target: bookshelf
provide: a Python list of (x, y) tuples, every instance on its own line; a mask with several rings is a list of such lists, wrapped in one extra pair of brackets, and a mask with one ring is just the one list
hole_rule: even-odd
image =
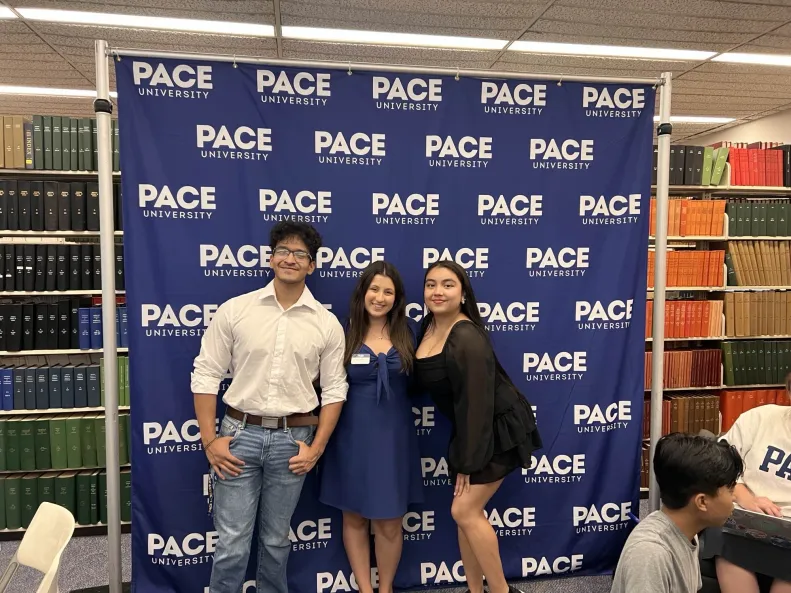
[[(76, 296), (80, 295), (84, 296), (101, 295), (103, 291), (99, 290), (67, 290), (65, 291), (34, 291), (30, 292), (20, 291), (0, 291), (0, 297), (27, 296)], [(115, 291), (115, 295), (125, 295), (125, 290), (117, 291)]]
[[(4, 356), (8, 357), (15, 356), (36, 356), (59, 355), (102, 354), (104, 349), (91, 349), (87, 350), (75, 349), (51, 349), (49, 350), (37, 350), (15, 351), (0, 351), (0, 357)], [(120, 347), (115, 350), (120, 353), (128, 353), (128, 348), (122, 348)]]
[[(38, 410), (8, 410), (2, 411), (2, 416), (18, 416), (34, 414), (38, 416), (55, 416), (65, 414), (90, 413), (100, 413), (106, 411), (104, 406), (96, 407), (64, 408), (50, 408)], [(130, 406), (118, 406), (118, 412), (130, 411)]]
[[(0, 230), (0, 237), (25, 238), (68, 238), (72, 239), (81, 238), (99, 238), (100, 234), (99, 231), (38, 231)], [(115, 231), (114, 234), (117, 238), (123, 236), (123, 231)]]
[[(98, 178), (98, 172), (94, 171), (67, 171), (57, 170), (35, 169), (18, 169), (0, 168), (0, 175), (9, 176), (18, 176), (23, 177), (32, 176), (36, 176), (56, 178), (60, 177), (77, 178)], [(113, 177), (120, 177), (120, 171), (113, 171)]]

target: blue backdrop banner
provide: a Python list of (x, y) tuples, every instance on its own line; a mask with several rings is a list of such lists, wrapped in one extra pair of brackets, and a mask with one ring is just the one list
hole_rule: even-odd
[[(133, 587), (139, 593), (207, 593), (216, 535), (207, 512), (208, 463), (202, 450), (190, 392), (190, 370), (202, 336), (219, 304), (229, 298), (261, 287), (270, 281), (268, 230), (278, 220), (293, 219), (312, 223), (325, 238), (309, 286), (320, 301), (343, 318), (355, 281), (370, 261), (385, 259), (397, 265), (406, 281), (411, 319), (423, 317), (422, 280), (426, 266), (439, 259), (454, 259), (468, 271), (501, 363), (534, 406), (545, 448), (537, 452), (531, 468), (509, 475), (487, 511), (498, 536), (506, 575), (513, 580), (605, 573), (613, 569), (639, 501), (639, 469), (641, 454), (646, 276), (654, 90), (649, 86), (492, 79), (275, 67), (231, 63), (124, 58), (117, 64), (130, 339), (133, 483)], [(414, 403), (415, 429), (420, 437), (426, 504), (412, 509), (403, 521), (405, 546), (395, 586), (407, 588), (464, 582), (450, 506), (452, 491), (446, 460), (448, 426), (427, 398)], [(310, 475), (292, 523), (289, 580), (294, 593), (332, 593), (357, 590), (343, 549), (341, 513), (318, 503), (316, 475)]]

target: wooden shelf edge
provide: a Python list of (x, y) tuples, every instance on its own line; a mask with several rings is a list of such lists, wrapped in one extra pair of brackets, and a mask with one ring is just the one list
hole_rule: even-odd
[[(17, 356), (32, 356), (55, 355), (69, 355), (92, 354), (100, 354), (104, 352), (104, 349), (81, 350), (77, 349), (65, 349), (61, 350), (38, 350), (16, 351), (0, 351), (0, 356), (10, 357)], [(120, 348), (120, 347), (115, 350), (120, 353), (128, 353), (128, 347)]]
[[(23, 474), (39, 474), (59, 472), (82, 471), (91, 471), (107, 469), (107, 466), (97, 466), (95, 467), (62, 468), (54, 469), (17, 470), (8, 470), (0, 471), (0, 476), (6, 477), (4, 476)], [(131, 469), (131, 464), (121, 464), (118, 466), (122, 469)]]
[[(61, 176), (76, 177), (98, 177), (98, 171), (66, 171), (43, 169), (18, 169), (0, 168), (0, 175), (23, 175), (53, 177)], [(120, 177), (121, 173), (118, 171), (113, 171), (112, 174), (115, 177)]]
[[(726, 336), (704, 337), (665, 338), (662, 341), (667, 342), (702, 341), (728, 341), (751, 340), (759, 340), (768, 339), (772, 340), (781, 339), (791, 339), (791, 335), (762, 335), (760, 336)], [(654, 342), (653, 338), (646, 338), (645, 342)]]
[[(761, 384), (739, 385), (723, 385), (717, 386), (695, 387), (669, 388), (663, 387), (662, 391), (665, 392), (701, 391), (711, 391), (729, 389), (749, 389), (785, 387), (785, 383), (781, 383), (777, 384)], [(644, 390), (644, 393), (648, 393), (653, 390), (649, 388)]]
[[(103, 412), (107, 410), (105, 406), (97, 407), (65, 408), (50, 408), (38, 410), (0, 410), (0, 419), (13, 416), (32, 415), (36, 415), (40, 416), (45, 415), (73, 414), (84, 413)], [(118, 411), (130, 411), (130, 406), (118, 406)]]

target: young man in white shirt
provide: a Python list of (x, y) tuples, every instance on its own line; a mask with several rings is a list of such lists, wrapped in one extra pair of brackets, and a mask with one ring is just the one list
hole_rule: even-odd
[(696, 593), (702, 586), (698, 553), (698, 533), (709, 527), (722, 526), (733, 510), (733, 491), (737, 480), (743, 472), (743, 463), (737, 451), (726, 443), (700, 436), (673, 433), (658, 440), (653, 465), (660, 492), (662, 509), (652, 513), (637, 525), (628, 538), (619, 560), (611, 593)]
[[(255, 521), (259, 526), (256, 586), (258, 592), (288, 593), (286, 570), (290, 548), (289, 535), (290, 521), (300, 495), (306, 473), (314, 467), (335, 428), (348, 389), (343, 361), (345, 344), (344, 333), (338, 320), (315, 299), (305, 284), (305, 277), (314, 271), (317, 251), (321, 246), (321, 236), (311, 225), (283, 220), (270, 230), (271, 265), (275, 278), (264, 288), (230, 299), (219, 307), (202, 340), (200, 355), (195, 359), (191, 383), (203, 447), (212, 469), (214, 523), (218, 534), (209, 593), (239, 593), (244, 582)], [(234, 379), (222, 399), (227, 407), (218, 436), (216, 432), (216, 402), (220, 382), (230, 369)], [(322, 390), (320, 415), (312, 413), (320, 405), (312, 382), (319, 376)]]

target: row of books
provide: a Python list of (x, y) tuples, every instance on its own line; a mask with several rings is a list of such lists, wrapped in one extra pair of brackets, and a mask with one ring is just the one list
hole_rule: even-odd
[(728, 257), (726, 261), (728, 268), (728, 281), (730, 285), (743, 286), (791, 286), (791, 241), (740, 241), (728, 241)]
[(743, 198), (744, 199), (727, 201), (726, 212), (728, 216), (728, 237), (754, 237), (758, 236), (791, 237), (791, 225), (789, 221), (791, 217), (791, 204), (786, 200), (758, 200)]
[[(48, 502), (56, 504), (69, 510), (75, 518), (77, 523), (84, 526), (108, 523), (106, 471), (84, 471), (50, 472), (42, 474), (32, 474), (0, 476), (0, 529), (14, 529), (27, 528), (41, 503)], [(131, 521), (131, 469), (122, 469), (120, 477), (120, 520), (127, 522)]]
[[(0, 230), (21, 231), (99, 231), (100, 203), (98, 182), (65, 182), (9, 178), (0, 180)], [(123, 230), (122, 196), (120, 183), (113, 183), (113, 193), (115, 230)]]
[(788, 186), (791, 175), (791, 146), (779, 143), (765, 142), (742, 143), (720, 142), (713, 146), (721, 146), (720, 150), (729, 150), (728, 158), (731, 168), (731, 185), (740, 186), (768, 186), (773, 187)]
[[(671, 145), (669, 164), (670, 169), (668, 182), (672, 185), (718, 185), (724, 181), (723, 174), (728, 155), (728, 149), (720, 150), (703, 146)], [(657, 170), (658, 148), (655, 144), (652, 183), (657, 184)]]
[[(667, 232), (668, 236), (722, 236), (724, 231), (724, 218), (727, 202), (723, 200), (696, 200), (686, 197), (671, 197), (668, 203), (668, 223)], [(651, 235), (656, 235), (656, 198), (651, 199), (649, 226)]]
[[(662, 436), (674, 432), (682, 432), (696, 434), (702, 430), (706, 430), (714, 434), (718, 434), (720, 421), (720, 396), (712, 393), (688, 393), (690, 394), (664, 396), (663, 401)], [(643, 439), (650, 439), (650, 425), (651, 401), (647, 397), (644, 401), (643, 430)]]
[(786, 377), (791, 371), (791, 341), (785, 340), (778, 341), (772, 340), (750, 340), (752, 341), (723, 342), (722, 346), (724, 374), (724, 384), (729, 386), (784, 383)]
[[(101, 290), (101, 251), (99, 243), (68, 243), (64, 241), (56, 243), (0, 243), (0, 291), (11, 292), (19, 291), (28, 292), (52, 292), (72, 290)], [(116, 244), (115, 249), (115, 260), (114, 265), (116, 290), (125, 290), (124, 260), (124, 245)]]
[[(52, 350), (75, 349), (87, 350), (103, 348), (103, 342), (101, 308), (93, 304), (100, 299), (81, 298), (50, 302), (31, 302), (0, 304), (0, 350), (11, 352), (34, 350)], [(128, 335), (126, 317), (120, 313), (126, 312), (126, 307), (117, 307), (116, 312), (116, 347), (128, 347)]]
[[(64, 417), (19, 416), (0, 419), (0, 468), (5, 472), (106, 467), (105, 414), (87, 414)], [(129, 414), (119, 414), (118, 419), (119, 445), (119, 464), (129, 464), (130, 436)]]
[[(718, 337), (722, 335), (722, 330), (723, 301), (711, 300), (671, 300), (665, 302), (665, 310), (664, 337), (672, 338)], [(651, 337), (653, 324), (654, 300), (649, 300), (645, 303), (647, 307), (646, 324), (646, 338)]]
[[(694, 350), (665, 350), (663, 358), (663, 387), (668, 388), (708, 387), (722, 385), (722, 353), (720, 349), (696, 349)], [(652, 382), (652, 352), (648, 351), (645, 354), (645, 390), (650, 390)]]
[(721, 432), (725, 433), (730, 429), (741, 414), (751, 409), (766, 405), (774, 405), (787, 406), (791, 405), (788, 394), (785, 389), (760, 389), (756, 390), (724, 390), (720, 392), (720, 406), (722, 422)]
[[(2, 411), (20, 410), (37, 410), (83, 408), (99, 407), (104, 405), (104, 382), (103, 378), (104, 362), (103, 357), (98, 364), (56, 365), (23, 365), (0, 368), (0, 393), (2, 397)], [(121, 356), (117, 358), (118, 367), (119, 406), (129, 406), (128, 357)]]
[[(667, 275), (666, 286), (671, 287), (695, 287), (724, 286), (724, 273), (725, 251), (719, 250), (712, 251), (667, 251)], [(653, 287), (655, 259), (655, 251), (649, 249), (648, 258), (648, 271), (647, 280), (649, 288)]]
[(746, 292), (726, 293), (724, 297), (725, 311), (725, 335), (734, 337), (791, 335), (791, 291), (766, 291), (764, 292)]
[[(2, 117), (2, 129), (0, 129), (0, 144), (3, 148), (0, 158), (0, 168), (19, 169), (32, 169), (66, 171), (98, 171), (98, 145), (97, 136), (98, 130), (96, 118), (79, 118), (35, 115), (31, 117), (10, 115)], [(112, 163), (114, 171), (120, 171), (118, 126), (116, 120), (111, 120)]]

